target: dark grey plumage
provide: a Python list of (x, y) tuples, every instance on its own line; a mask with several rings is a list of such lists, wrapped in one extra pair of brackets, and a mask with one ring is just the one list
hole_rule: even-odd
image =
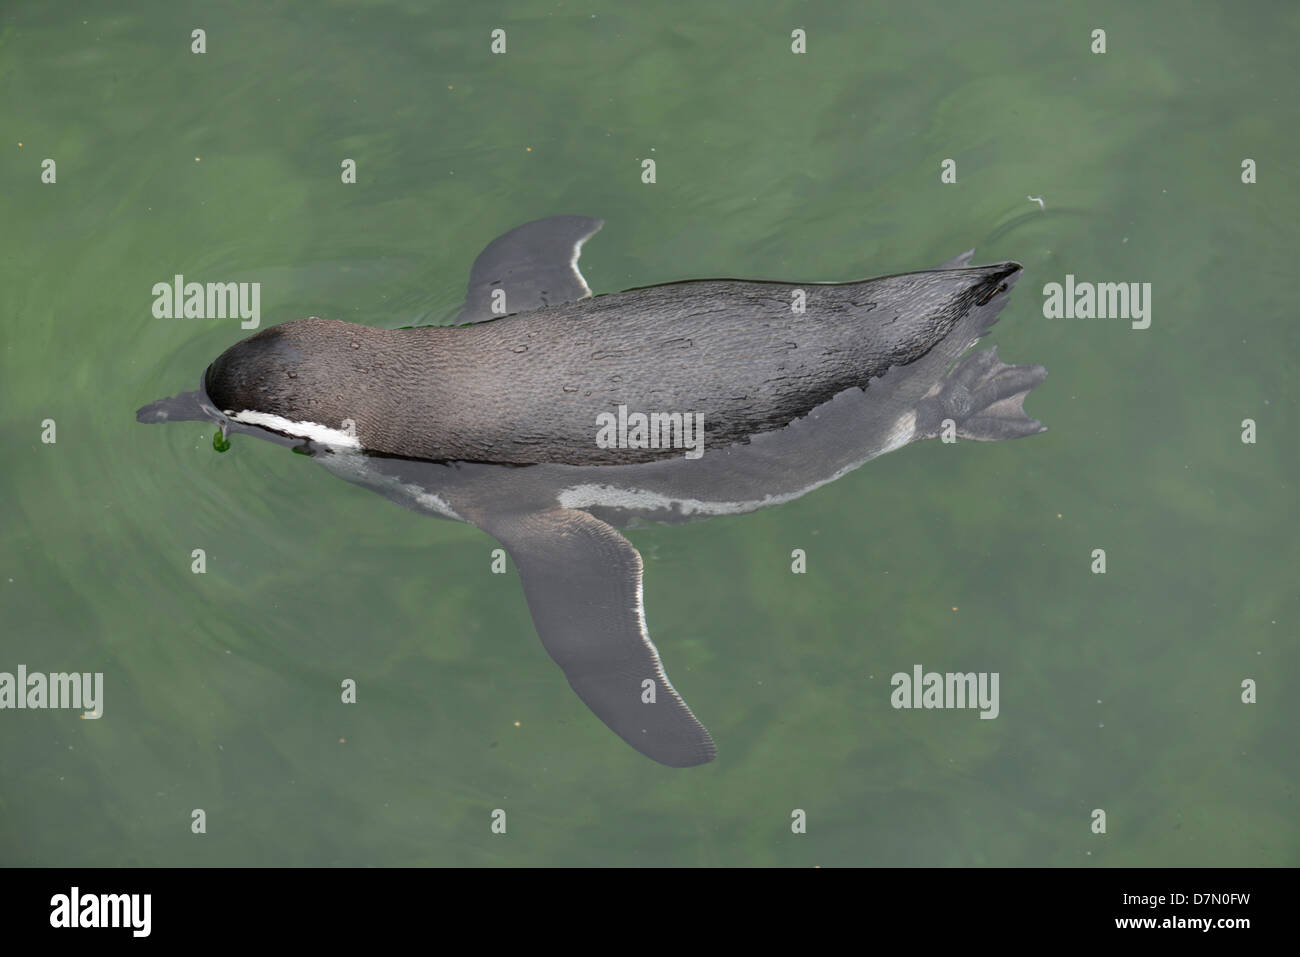
[[(595, 417), (622, 404), (631, 409), (703, 413), (707, 448), (715, 450), (785, 426), (849, 387), (865, 387), (892, 367), (908, 365), (925, 354), (973, 308), (989, 301), (1019, 267), (1009, 263), (990, 267), (915, 273), (845, 284), (793, 284), (729, 280), (692, 281), (630, 290), (467, 326), (386, 330), (312, 318), (272, 327), (232, 347), (211, 365), (205, 383), (210, 398), (224, 411), (256, 410), (339, 429), (350, 418), (364, 450), (441, 461), (461, 460), (505, 464), (628, 464), (681, 455), (676, 449), (597, 448)], [(796, 288), (807, 296), (805, 313), (791, 310)]]
[[(150, 403), (136, 414), (143, 423), (207, 418), (227, 430), (297, 447), (338, 475), (421, 513), (470, 522), (500, 540), (515, 561), (540, 638), (579, 696), (602, 721), (640, 752), (668, 766), (690, 767), (713, 759), (714, 741), (669, 681), (644, 625), (641, 557), (616, 527), (745, 512), (792, 500), (879, 455), (951, 429), (958, 437), (987, 441), (1031, 435), (1044, 428), (1023, 412), (1024, 398), (1047, 374), (1041, 366), (1004, 364), (994, 349), (966, 352), (995, 322), (1021, 269), (1016, 262), (969, 268), (970, 251), (935, 269), (839, 285), (700, 279), (592, 298), (576, 267), (577, 251), (601, 221), (565, 215), (522, 225), (491, 243), (475, 263), (457, 327), (384, 330), (312, 318), (275, 326), (234, 345), (209, 366), (199, 390)], [(639, 411), (703, 414), (706, 454), (685, 460), (679, 448), (600, 448), (596, 417), (621, 405)], [(805, 312), (791, 309), (796, 288), (807, 294)], [(516, 315), (493, 317), (502, 303)]]

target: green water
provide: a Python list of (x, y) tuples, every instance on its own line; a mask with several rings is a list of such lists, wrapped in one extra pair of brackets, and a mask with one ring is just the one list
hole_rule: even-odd
[[(0, 499), (0, 670), (103, 672), (103, 718), (66, 711), (0, 711), (0, 863), (30, 865), (1294, 865), (1300, 862), (1297, 779), (1296, 418), (1297, 6), (1095, 2), (1054, 13), (1039, 3), (957, 4), (261, 3), (8, 4), (0, 12)], [(604, 217), (608, 225), (583, 251), (583, 271), (597, 293), (697, 276), (843, 280), (931, 266), (974, 244), (978, 261), (1020, 260), (1026, 271), (991, 338), (1008, 362), (1042, 362), (1052, 374), (1027, 405), (1052, 431), (1018, 442), (913, 445), (795, 502), (751, 515), (629, 533), (645, 558), (647, 619), (673, 681), (717, 739), (719, 759), (692, 771), (662, 768), (625, 746), (583, 707), (539, 645), (515, 574), (490, 574), (492, 540), (472, 527), (416, 517), (276, 446), (240, 436), (217, 455), (210, 425), (138, 426), (137, 406), (195, 386), (208, 361), (245, 334), (236, 320), (154, 319), (151, 286), (172, 279), (262, 282), (262, 327), (310, 314), (389, 327), (440, 320), (461, 300), (470, 262), (487, 241), (516, 224), (560, 212)], [(890, 708), (890, 674), (925, 669), (1000, 673), (1000, 715)], [(1078, 280), (1152, 283), (1152, 322), (1043, 318), (1043, 285)], [(791, 549), (807, 550), (807, 575), (790, 574)], [(506, 30), (507, 53), (489, 53), (491, 29)], [(339, 702), (342, 679), (356, 679), (358, 703)], [(342, 159), (357, 160), (357, 184), (340, 183)], [(808, 53), (789, 51), (795, 27), (808, 31)], [(190, 53), (192, 29), (206, 29), (207, 53)], [(1257, 161), (1258, 183), (1241, 183), (1242, 159)], [(807, 811), (807, 834), (790, 833), (793, 809)], [(1258, 682), (1258, 704), (1241, 703), (1243, 680)], [(939, 182), (944, 159), (957, 160), (957, 183)], [(206, 550), (207, 574), (190, 573), (194, 548)], [(1096, 27), (1107, 30), (1107, 53), (1088, 50)], [(657, 183), (641, 183), (644, 158), (657, 160)], [(1090, 572), (1094, 548), (1106, 549), (1107, 573)], [(1106, 834), (1090, 833), (1093, 809), (1106, 811)], [(507, 834), (489, 830), (496, 808), (507, 811)], [(191, 833), (193, 809), (206, 811), (207, 833)], [(41, 183), (43, 159), (56, 160), (56, 183)], [(1240, 441), (1245, 418), (1257, 422), (1258, 442)]]

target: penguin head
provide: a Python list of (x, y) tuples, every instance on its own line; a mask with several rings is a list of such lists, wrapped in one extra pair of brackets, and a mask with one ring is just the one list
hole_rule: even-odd
[(297, 383), (304, 358), (302, 351), (285, 333), (283, 326), (274, 326), (240, 341), (226, 350), (208, 368), (203, 379), (206, 392), (216, 407), (229, 413), (253, 411), (281, 414), (297, 409), (303, 402)]
[(287, 435), (348, 447), (358, 447), (354, 427), (343, 405), (347, 391), (340, 383), (346, 377), (336, 327), (347, 325), (311, 317), (268, 328), (231, 346), (208, 367), (202, 384), (212, 406), (231, 421)]

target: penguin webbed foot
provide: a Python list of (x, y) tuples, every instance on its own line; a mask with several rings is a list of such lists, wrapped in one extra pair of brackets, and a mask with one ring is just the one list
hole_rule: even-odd
[(955, 422), (957, 437), (979, 441), (994, 441), (1028, 436), (1046, 431), (1046, 427), (1025, 413), (1023, 403), (1029, 392), (1046, 378), (1047, 370), (1041, 365), (1008, 365), (999, 360), (996, 347), (973, 352), (962, 359), (940, 383), (937, 394), (923, 400), (917, 422), (929, 436), (939, 435), (945, 419)]

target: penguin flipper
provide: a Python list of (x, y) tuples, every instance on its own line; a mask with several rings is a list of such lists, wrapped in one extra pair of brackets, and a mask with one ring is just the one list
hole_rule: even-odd
[[(518, 568), (535, 626), (546, 650), (565, 673), (573, 690), (606, 725), (642, 754), (671, 767), (688, 767), (712, 761), (717, 752), (712, 738), (669, 682), (646, 628), (642, 596), (643, 561), (633, 545), (612, 527), (583, 511), (557, 507), (535, 512), (493, 515), (480, 525), (504, 545)], [(654, 702), (645, 702), (647, 679), (654, 685)]]
[(577, 267), (582, 244), (603, 226), (603, 220), (579, 216), (561, 215), (536, 220), (523, 224), (496, 238), (479, 255), (472, 266), (464, 307), (453, 322), (463, 324), (499, 318), (504, 315), (530, 311), (544, 306), (578, 300), (593, 294)]

